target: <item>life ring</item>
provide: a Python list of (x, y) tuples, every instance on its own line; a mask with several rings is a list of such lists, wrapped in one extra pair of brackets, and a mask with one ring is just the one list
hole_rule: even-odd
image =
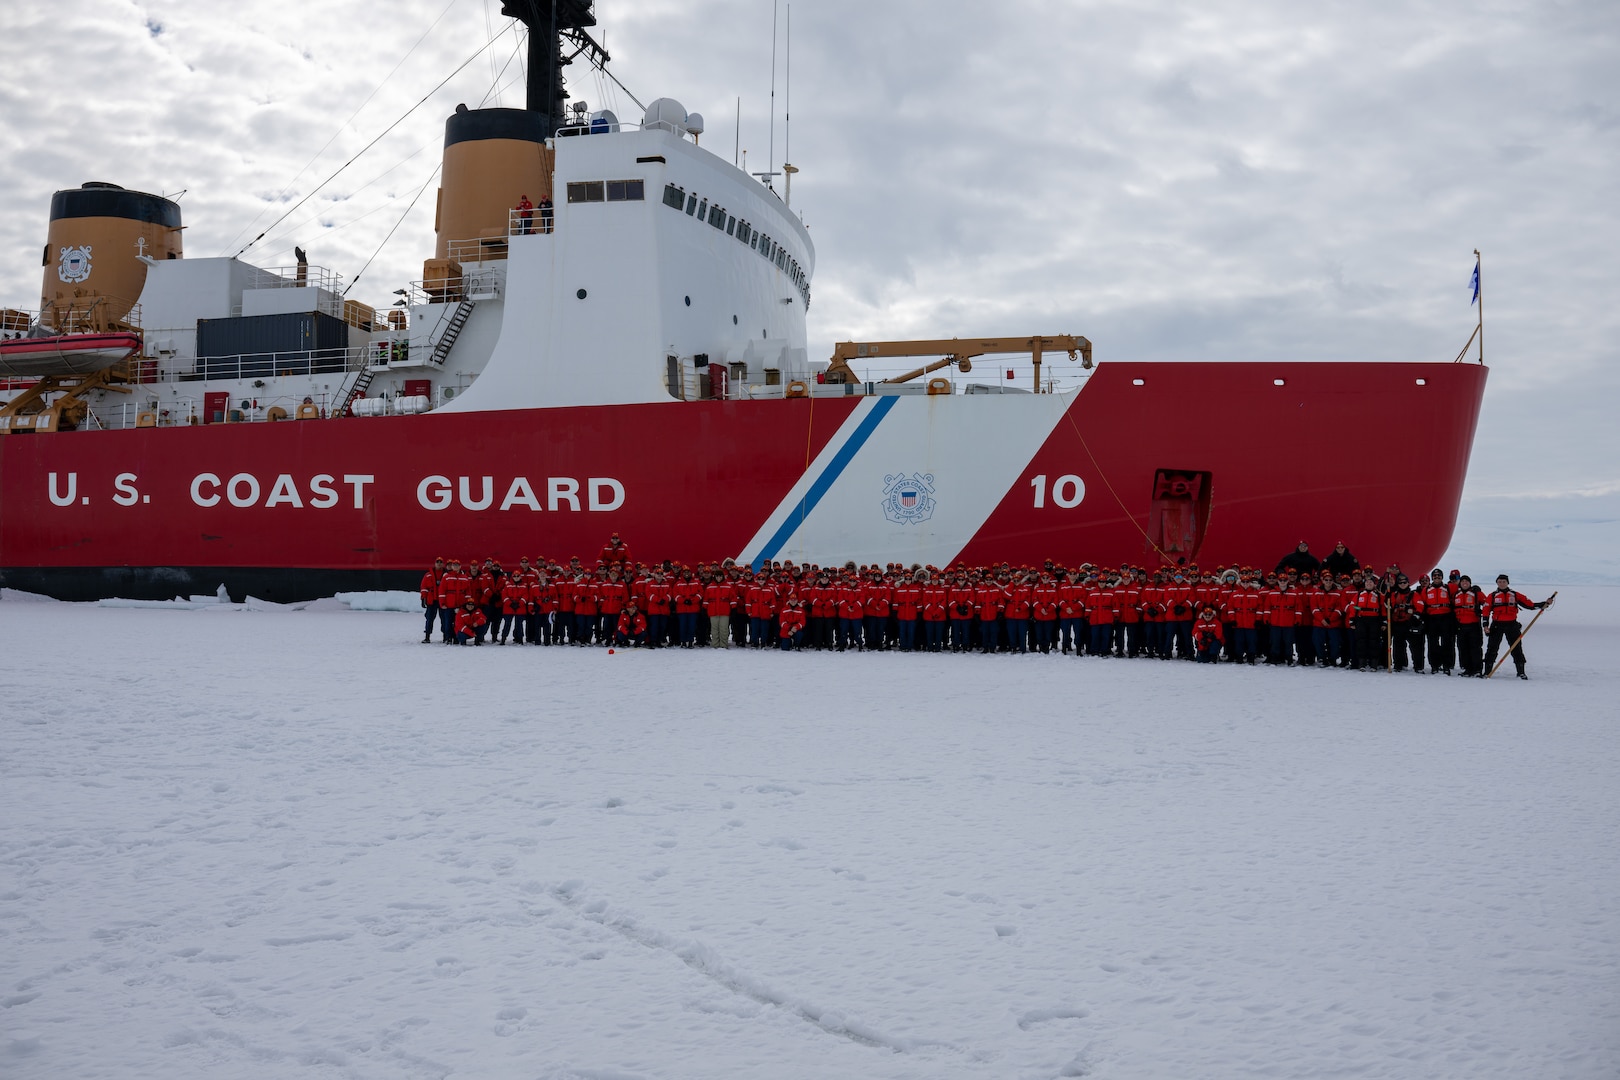
[(932, 396), (937, 395), (949, 395), (953, 392), (951, 384), (946, 378), (937, 378), (930, 379), (927, 385), (927, 394)]
[(783, 395), (788, 398), (800, 398), (809, 396), (809, 389), (806, 382), (799, 380), (795, 380), (789, 382)]
[(319, 418), (319, 409), (316, 405), (307, 402), (301, 404), (297, 407), (296, 416), (298, 420), (313, 419)]
[(286, 409), (280, 406), (272, 406), (266, 412), (266, 420), (270, 422), (283, 421), (287, 419), (289, 415)]

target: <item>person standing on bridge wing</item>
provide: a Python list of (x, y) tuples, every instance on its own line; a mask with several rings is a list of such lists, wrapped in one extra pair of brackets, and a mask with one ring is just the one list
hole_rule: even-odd
[(524, 193), (515, 207), (518, 216), (519, 235), (529, 235), (531, 231), (531, 225), (534, 207), (528, 196)]
[(1520, 679), (1527, 679), (1525, 654), (1518, 642), (1523, 632), (1517, 614), (1522, 609), (1545, 609), (1551, 601), (1532, 602), (1525, 595), (1511, 589), (1508, 575), (1502, 574), (1496, 578), (1496, 588), (1487, 598), (1490, 626), (1488, 644), (1483, 670), (1487, 675), (1494, 669), (1498, 652), (1504, 637), (1510, 647), (1517, 674)]

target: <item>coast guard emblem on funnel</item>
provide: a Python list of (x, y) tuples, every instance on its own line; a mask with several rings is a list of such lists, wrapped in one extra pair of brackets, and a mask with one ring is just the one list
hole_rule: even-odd
[(75, 247), (64, 247), (60, 249), (59, 278), (63, 283), (77, 283), (86, 280), (90, 275), (92, 267), (90, 257), (91, 249), (89, 245)]
[(914, 473), (910, 475), (900, 474), (885, 475), (884, 480), (884, 493), (886, 498), (882, 505), (886, 519), (899, 524), (917, 524), (931, 519), (936, 500), (932, 496), (934, 475)]

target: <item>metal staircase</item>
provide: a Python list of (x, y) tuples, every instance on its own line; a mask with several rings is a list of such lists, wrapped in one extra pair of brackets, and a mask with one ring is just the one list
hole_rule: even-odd
[(442, 366), (459, 335), (466, 324), (475, 306), (475, 302), (471, 300), (458, 301), (456, 308), (443, 332), (434, 346), (430, 359), (434, 363)]
[(364, 368), (358, 372), (355, 380), (341, 400), (333, 409), (330, 414), (331, 418), (339, 418), (347, 415), (353, 402), (363, 396), (371, 384), (374, 378), (374, 372), (369, 368)]

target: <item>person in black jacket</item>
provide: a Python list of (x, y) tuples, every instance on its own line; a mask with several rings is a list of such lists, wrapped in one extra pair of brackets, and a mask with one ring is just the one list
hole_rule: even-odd
[(1344, 542), (1341, 540), (1336, 542), (1335, 548), (1322, 562), (1322, 567), (1332, 572), (1336, 578), (1351, 575), (1361, 566), (1356, 559), (1349, 551)]
[(1295, 551), (1284, 557), (1276, 566), (1276, 572), (1281, 573), (1290, 569), (1295, 570), (1300, 577), (1307, 575), (1315, 575), (1320, 569), (1322, 564), (1315, 556), (1310, 553), (1308, 542), (1301, 540)]

